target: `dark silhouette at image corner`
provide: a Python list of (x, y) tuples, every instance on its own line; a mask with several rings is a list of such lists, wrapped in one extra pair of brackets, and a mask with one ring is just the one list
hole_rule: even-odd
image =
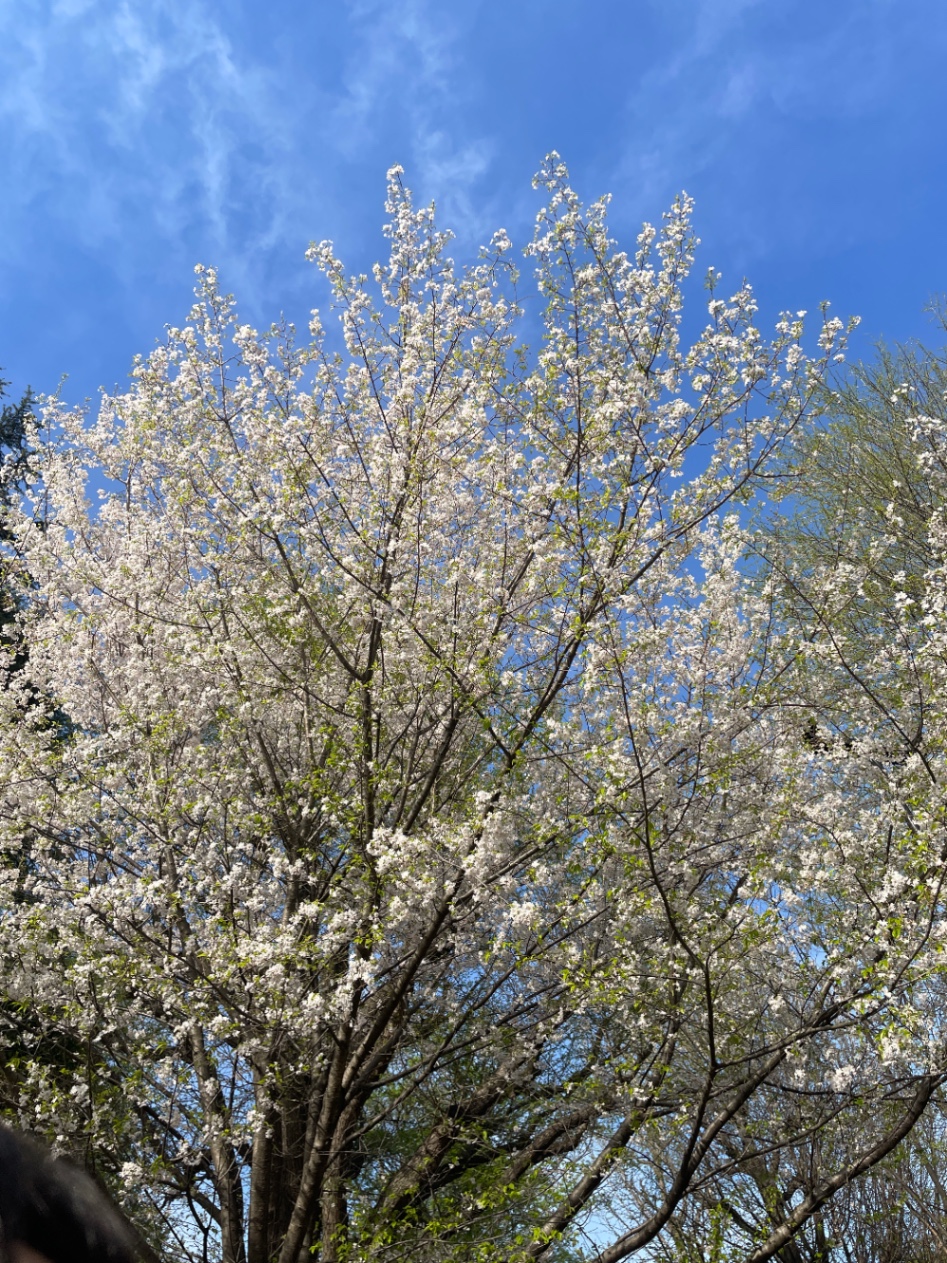
[(0, 1123), (0, 1263), (138, 1263), (144, 1257), (137, 1236), (92, 1179), (68, 1161), (55, 1157), (35, 1140)]

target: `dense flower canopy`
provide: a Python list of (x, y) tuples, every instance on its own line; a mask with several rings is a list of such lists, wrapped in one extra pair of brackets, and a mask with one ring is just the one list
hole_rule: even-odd
[[(941, 570), (925, 577), (920, 624), (902, 602), (903, 637), (878, 641), (871, 671), (889, 687), (882, 702), (848, 661), (828, 612), (853, 590), (809, 568), (821, 619), (792, 619), (777, 582), (744, 574), (741, 514), (804, 419), (843, 340), (840, 322), (823, 317), (816, 359), (803, 350), (803, 315), (786, 315), (765, 340), (748, 286), (724, 301), (711, 272), (708, 320), (689, 346), (681, 338), (683, 292), (694, 250), (686, 198), (626, 256), (608, 236), (605, 201), (582, 207), (554, 154), (538, 178), (547, 195), (528, 254), (543, 305), (541, 350), (522, 344), (520, 283), (504, 233), (459, 272), (430, 210), (415, 208), (396, 168), (389, 177), (389, 260), (368, 280), (347, 275), (326, 242), (309, 252), (331, 287), (343, 334), (336, 347), (314, 314), (309, 343), (242, 325), (212, 271), (201, 269), (190, 320), (136, 368), (129, 393), (105, 398), (95, 423), (49, 400), (35, 438), (33, 499), (14, 517), (28, 662), (7, 676), (0, 761), (3, 1019), (15, 1052), (3, 1080), (7, 1110), (93, 1157), (167, 1256), (225, 1259), (619, 1260), (671, 1239), (694, 1206), (721, 1205), (720, 1180), (756, 1181), (758, 1215), (731, 1214), (725, 1230), (754, 1259), (770, 1258), (842, 1188), (906, 1136), (937, 1087), (943, 1066), (939, 973), (943, 942)], [(817, 1179), (769, 1198), (765, 1154), (803, 1155), (815, 1136), (824, 1160)], [(813, 680), (836, 700), (836, 726), (812, 718)]]

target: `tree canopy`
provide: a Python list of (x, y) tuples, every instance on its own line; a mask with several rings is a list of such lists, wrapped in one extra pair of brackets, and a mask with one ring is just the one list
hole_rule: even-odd
[[(809, 353), (802, 315), (786, 314), (764, 338), (748, 286), (724, 299), (711, 272), (706, 320), (687, 344), (680, 323), (695, 244), (685, 198), (626, 255), (609, 237), (604, 200), (583, 207), (554, 154), (538, 177), (547, 198), (527, 254), (542, 305), (540, 348), (522, 342), (528, 300), (503, 232), (464, 270), (447, 257), (448, 237), (391, 172), (387, 205), (390, 257), (367, 278), (347, 275), (328, 242), (309, 252), (330, 285), (342, 335), (251, 329), (203, 268), (189, 321), (135, 367), (129, 392), (105, 398), (96, 421), (48, 400), (31, 435), (31, 488), (7, 521), (30, 582), (19, 618), (29, 657), (0, 697), (0, 843), (15, 860), (0, 868), (0, 979), (5, 1007), (30, 1016), (1, 1086), (7, 1113), (80, 1154), (125, 1201), (159, 1256), (233, 1263), (392, 1260), (618, 1263), (623, 1258), (823, 1258), (843, 1220), (829, 1210), (859, 1192), (924, 1118), (944, 1078), (942, 969), (945, 916), (943, 522), (932, 510), (910, 578), (892, 574), (886, 615), (848, 627), (861, 579), (812, 552), (795, 587), (788, 564), (748, 577), (742, 561), (755, 547), (743, 513), (819, 404), (845, 330), (825, 313)], [(938, 507), (943, 428), (932, 418), (914, 425)], [(70, 723), (49, 724), (51, 698)]]

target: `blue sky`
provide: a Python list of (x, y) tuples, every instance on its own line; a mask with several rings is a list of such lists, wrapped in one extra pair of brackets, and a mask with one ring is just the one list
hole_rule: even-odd
[(187, 313), (195, 263), (215, 264), (247, 320), (266, 325), (282, 312), (301, 324), (324, 296), (303, 254), (310, 239), (332, 238), (349, 266), (364, 270), (380, 252), (385, 169), (398, 161), (419, 198), (436, 201), (461, 259), (502, 225), (520, 245), (528, 239), (538, 202), (529, 180), (546, 150), (561, 151), (583, 196), (612, 192), (614, 231), (630, 246), (643, 219), (655, 220), (681, 188), (695, 196), (700, 272), (713, 263), (733, 285), (748, 276), (767, 316), (830, 299), (837, 314), (863, 316), (860, 351), (876, 338), (936, 337), (923, 305), (947, 288), (947, 8), (945, 0), (689, 0), (265, 0), (0, 0), (0, 363), (15, 385), (51, 390), (66, 373), (65, 397), (73, 401), (125, 383), (132, 359)]

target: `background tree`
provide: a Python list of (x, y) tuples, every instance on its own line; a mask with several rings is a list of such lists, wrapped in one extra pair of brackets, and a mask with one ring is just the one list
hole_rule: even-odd
[[(937, 560), (930, 537), (932, 518), (942, 506), (936, 486), (943, 461), (938, 435), (918, 421), (921, 417), (943, 422), (947, 408), (947, 355), (915, 345), (890, 349), (880, 344), (873, 359), (852, 367), (827, 390), (811, 422), (797, 431), (774, 485), (782, 490), (757, 540), (767, 574), (775, 577), (787, 615), (816, 640), (831, 633), (836, 642), (838, 685), (845, 700), (857, 675), (873, 691), (879, 715), (887, 705), (900, 711), (908, 695), (916, 700), (904, 732), (891, 735), (895, 744), (922, 740), (922, 693), (910, 667), (898, 674), (892, 663), (902, 653), (907, 664), (925, 634), (920, 622), (925, 580)], [(826, 673), (815, 676), (806, 722), (806, 741), (823, 742), (838, 735), (850, 722)], [(875, 656), (888, 647), (890, 660), (882, 664)]]
[[(67, 721), (51, 700), (24, 679), (29, 654), (19, 621), (31, 594), (31, 583), (15, 533), (8, 524), (8, 515), (26, 495), (31, 479), (29, 432), (35, 423), (36, 398), (29, 387), (17, 402), (4, 405), (0, 414), (0, 561), (0, 683), (5, 690), (13, 683), (20, 704), (9, 709), (4, 719), (14, 735), (28, 710), (43, 709), (45, 721), (65, 733)], [(86, 1062), (86, 1048), (65, 1029), (48, 1026), (19, 988), (0, 997), (0, 1045), (3, 1051), (0, 1063), (0, 1108), (30, 1125), (18, 1107), (29, 1094), (37, 1065), (42, 1065), (44, 1074), (72, 1083)], [(15, 904), (25, 902), (29, 875), (35, 871), (33, 855), (34, 833), (27, 825), (21, 834), (18, 846), (11, 842), (5, 849), (4, 863), (12, 880), (7, 882), (7, 897)], [(79, 1143), (70, 1147), (74, 1158), (96, 1175), (102, 1160), (79, 1137)], [(0, 399), (8, 383), (0, 380)]]
[[(28, 425), (33, 418), (34, 396), (28, 388), (18, 402), (4, 404), (0, 410), (0, 511), (9, 508), (13, 497), (25, 490), (29, 449), (27, 438)], [(0, 585), (0, 638), (7, 641), (12, 634), (17, 605), (17, 599), (5, 575)], [(6, 550), (12, 542), (12, 534), (6, 524), (5, 517), (0, 513), (0, 540)], [(5, 397), (7, 382), (0, 379), (0, 402)], [(20, 666), (21, 658), (15, 653), (14, 664)], [(5, 558), (4, 567), (10, 563)]]
[[(797, 432), (780, 469), (785, 493), (754, 539), (759, 581), (774, 600), (774, 619), (799, 637), (782, 677), (779, 706), (798, 715), (798, 737), (814, 764), (864, 774), (866, 787), (886, 777), (903, 820), (918, 828), (915, 812), (922, 802), (940, 820), (943, 755), (942, 597), (946, 361), (944, 355), (915, 346), (890, 350), (881, 346), (874, 361), (856, 366), (826, 391), (819, 407)], [(773, 1145), (770, 1132), (742, 1118), (730, 1134), (730, 1161), (707, 1173), (707, 1186), (687, 1207), (666, 1244), (667, 1257), (726, 1257), (729, 1248), (742, 1258), (748, 1236), (760, 1236), (859, 1152), (866, 1126), (845, 1110), (841, 1129), (831, 1124), (838, 1100), (829, 1076), (811, 1081), (793, 1127), (799, 1137), (790, 1144)], [(779, 1254), (787, 1260), (928, 1259), (942, 1254), (943, 1206), (940, 1184), (945, 1162), (939, 1104), (891, 1159), (870, 1170), (827, 1203)], [(903, 917), (916, 917), (917, 906), (903, 877), (899, 881)], [(855, 779), (848, 800), (837, 802), (840, 819), (859, 797)], [(938, 983), (931, 981), (932, 1022), (939, 1023)], [(863, 1067), (853, 1081), (855, 1091), (870, 1074)], [(831, 824), (839, 837), (846, 825)]]
[[(693, 258), (687, 201), (675, 204), (660, 235), (646, 227), (631, 259), (608, 238), (604, 201), (583, 208), (554, 156), (540, 175), (548, 196), (530, 251), (544, 305), (544, 345), (533, 357), (517, 340), (517, 277), (502, 233), (471, 269), (456, 271), (429, 210), (415, 210), (396, 170), (388, 194), (390, 259), (374, 271), (379, 305), (324, 244), (310, 252), (331, 282), (345, 341), (334, 351), (314, 316), (311, 344), (299, 348), (284, 327), (259, 337), (203, 270), (191, 319), (135, 370), (130, 392), (105, 401), (96, 424), (51, 403), (34, 441), (42, 479), (15, 529), (36, 589), (22, 617), (29, 662), (1, 699), (9, 717), (0, 748), (2, 842), (37, 839), (26, 891), (5, 882), (0, 957), (7, 995), (37, 1014), (37, 1036), (83, 1049), (81, 1068), (25, 1059), (19, 1117), (96, 1155), (102, 1171), (146, 1201), (150, 1228), (169, 1256), (226, 1260), (619, 1260), (656, 1247), (725, 1172), (751, 1172), (818, 1137), (826, 1159), (813, 1186), (764, 1199), (764, 1217), (728, 1227), (756, 1261), (777, 1256), (850, 1182), (892, 1153), (931, 1101), (945, 1071), (936, 1022), (944, 860), (936, 785), (912, 762), (892, 779), (877, 723), (843, 749), (801, 740), (799, 634), (770, 590), (746, 584), (739, 567), (748, 542), (726, 507), (749, 498), (809, 409), (841, 338), (839, 321), (825, 321), (815, 362), (803, 354), (801, 318), (782, 318), (770, 343), (758, 333), (751, 291), (710, 299), (708, 324), (689, 348), (679, 342), (682, 288)], [(59, 700), (72, 724), (53, 732), (31, 690)], [(112, 485), (92, 513), (83, 489), (93, 469)]]

